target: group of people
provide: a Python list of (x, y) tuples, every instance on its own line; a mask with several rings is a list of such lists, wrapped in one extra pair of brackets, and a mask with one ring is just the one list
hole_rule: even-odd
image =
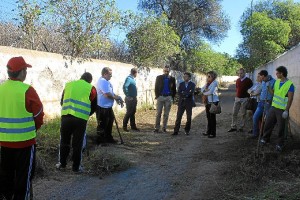
[(178, 106), (174, 130), (173, 131), (172, 136), (175, 136), (179, 134), (183, 114), (186, 112), (186, 123), (184, 129), (185, 135), (189, 135), (191, 129), (192, 113), (192, 109), (196, 106), (195, 101), (195, 96), (196, 90), (200, 90), (204, 98), (203, 104), (205, 104), (207, 121), (207, 131), (202, 134), (211, 138), (216, 137), (216, 114), (210, 112), (210, 108), (212, 104), (218, 105), (219, 101), (218, 94), (218, 89), (217, 74), (213, 71), (207, 72), (206, 83), (202, 88), (196, 88), (196, 84), (191, 81), (192, 74), (186, 71), (183, 76), (183, 80), (176, 89), (176, 82), (174, 77), (170, 76), (170, 67), (165, 65), (162, 75), (157, 76), (155, 83), (155, 99), (157, 100), (156, 109), (156, 116), (154, 133), (159, 133), (160, 129), (161, 116), (163, 111), (163, 121), (162, 132), (167, 133), (167, 124), (171, 106), (173, 103), (177, 91), (179, 97), (177, 105)]
[[(29, 199), (32, 194), (32, 188), (31, 181), (34, 175), (35, 167), (36, 131), (42, 126), (44, 114), (42, 102), (33, 87), (27, 84), (23, 83), (27, 75), (27, 68), (33, 67), (25, 61), (23, 57), (12, 57), (7, 64), (7, 71), (9, 78), (0, 85), (0, 92), (1, 96), (0, 101), (0, 139), (1, 153), (0, 176), (0, 199)], [(116, 143), (112, 135), (112, 127), (115, 116), (112, 109), (115, 99), (118, 104), (124, 105), (122, 98), (114, 93), (112, 84), (108, 81), (112, 78), (112, 70), (105, 66), (102, 71), (96, 87), (90, 85), (93, 79), (92, 75), (88, 72), (83, 73), (79, 80), (71, 81), (66, 84), (62, 93), (61, 104), (61, 119), (59, 153), (59, 163), (55, 165), (57, 169), (62, 169), (66, 168), (72, 144), (72, 171), (78, 173), (82, 172), (81, 160), (85, 141), (87, 121), (92, 114), (96, 112), (98, 127), (97, 125), (98, 143)], [(137, 101), (136, 97), (137, 93), (134, 79), (137, 73), (137, 69), (133, 68), (124, 85), (124, 91), (126, 96), (125, 101), (127, 108), (127, 112), (124, 118), (123, 125), (125, 130), (130, 119), (131, 130), (140, 131), (136, 126), (134, 117)]]
[[(255, 84), (247, 77), (243, 68), (238, 71), (239, 78), (236, 81), (236, 95), (234, 103), (231, 127), (227, 132), (232, 132), (237, 131), (242, 132), (245, 125), (247, 103), (252, 100), (256, 100), (254, 106), (251, 106), (253, 127), (252, 125), (251, 136), (248, 138), (256, 139), (261, 136), (260, 144), (264, 145), (270, 142), (270, 138), (274, 127), (277, 123), (277, 128), (276, 130), (278, 137), (275, 148), (277, 151), (281, 152), (284, 146), (285, 132), (285, 128), (289, 115), (289, 111), (292, 104), (295, 90), (293, 82), (287, 78), (288, 70), (283, 66), (279, 66), (276, 70), (277, 81), (265, 70), (261, 70), (257, 75), (256, 83)], [(240, 126), (237, 128), (237, 118), (239, 111), (241, 114)]]
[[(43, 106), (39, 97), (33, 87), (22, 82), (26, 79), (27, 68), (32, 68), (30, 64), (26, 63), (23, 57), (12, 57), (7, 64), (7, 71), (9, 79), (0, 85), (0, 138), (1, 154), (0, 177), (0, 198), (11, 199), (28, 199), (31, 194), (31, 181), (33, 177), (35, 168), (36, 131), (43, 125)], [(56, 166), (57, 170), (66, 168), (72, 144), (72, 170), (77, 173), (82, 172), (81, 160), (86, 132), (87, 121), (92, 114), (96, 112), (98, 143), (117, 143), (112, 134), (112, 128), (115, 117), (113, 110), (114, 100), (123, 107), (124, 100), (115, 93), (111, 84), (112, 70), (108, 67), (104, 67), (101, 72), (101, 76), (98, 81), (96, 87), (91, 85), (93, 78), (89, 72), (83, 73), (79, 80), (71, 81), (66, 84), (62, 94), (61, 103), (61, 120), (59, 154), (59, 162)], [(284, 143), (283, 132), (285, 120), (288, 116), (288, 112), (293, 101), (294, 85), (287, 77), (287, 71), (284, 66), (276, 68), (277, 82), (264, 69), (257, 76), (258, 83), (254, 88), (251, 79), (246, 77), (244, 68), (239, 70), (239, 77), (236, 83), (236, 95), (234, 103), (231, 129), (227, 132), (242, 131), (245, 125), (246, 110), (245, 106), (249, 97), (256, 98), (257, 106), (253, 113), (253, 138), (257, 138), (260, 129), (259, 122), (262, 117), (266, 117), (261, 144), (269, 143), (271, 133), (275, 123), (279, 126), (277, 130), (279, 137), (276, 149), (281, 151)], [(182, 117), (185, 111), (187, 118), (184, 130), (185, 134), (189, 135), (191, 128), (192, 110), (195, 105), (195, 91), (200, 90), (202, 94), (206, 112), (207, 122), (207, 130), (202, 134), (210, 138), (216, 138), (216, 114), (211, 111), (211, 107), (219, 104), (217, 74), (213, 71), (206, 73), (206, 84), (200, 88), (196, 88), (196, 84), (191, 81), (192, 73), (184, 72), (183, 80), (176, 89), (176, 79), (170, 75), (170, 67), (166, 65), (163, 69), (163, 74), (156, 77), (155, 86), (155, 97), (157, 104), (154, 133), (160, 133), (160, 127), (162, 112), (163, 116), (162, 131), (166, 133), (169, 115), (176, 93), (179, 97), (176, 121), (172, 136), (179, 135)], [(138, 73), (137, 68), (132, 68), (129, 75), (125, 80), (123, 87), (123, 91), (125, 95), (126, 113), (123, 120), (123, 132), (140, 131), (135, 120), (135, 116), (137, 104), (137, 88), (135, 79)], [(240, 110), (242, 115), (241, 124), (237, 128), (237, 116)]]

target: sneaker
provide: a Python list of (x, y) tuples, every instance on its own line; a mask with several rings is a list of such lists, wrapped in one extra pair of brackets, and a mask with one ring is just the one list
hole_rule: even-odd
[(62, 170), (66, 169), (66, 165), (62, 165), (60, 162), (55, 165), (55, 166), (57, 170)]
[(276, 151), (278, 152), (282, 152), (283, 147), (281, 145), (277, 144), (275, 147)]
[(205, 132), (201, 134), (205, 135), (203, 136), (208, 136), (210, 134), (206, 132)]
[(167, 132), (166, 128), (163, 128), (163, 132), (166, 133), (167, 133)]
[(215, 138), (217, 136), (215, 135), (210, 134), (209, 136), (208, 134), (208, 138)]
[(123, 131), (125, 132), (129, 132), (130, 131), (126, 128), (128, 127), (123, 127)]
[(238, 130), (236, 128), (232, 128), (227, 131), (228, 132), (233, 132)]
[(152, 132), (155, 133), (159, 133), (159, 131), (160, 130), (156, 129)]
[(178, 135), (178, 132), (173, 132), (171, 135), (176, 136), (174, 135)]
[(266, 145), (266, 143), (267, 143), (265, 139), (261, 139), (260, 142), (261, 145)]
[(185, 135), (189, 135), (189, 131), (185, 131)]

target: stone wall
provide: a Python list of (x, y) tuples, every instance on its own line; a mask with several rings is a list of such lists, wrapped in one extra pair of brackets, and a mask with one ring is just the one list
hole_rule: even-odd
[(288, 70), (288, 78), (293, 81), (294, 84), (296, 89), (295, 91), (293, 103), (290, 110), (290, 119), (292, 127), (292, 131), (293, 133), (297, 133), (297, 136), (300, 136), (299, 131), (298, 131), (300, 127), (300, 44), (290, 50), (277, 57), (276, 59), (259, 68), (254, 71), (253, 76), (256, 76), (259, 71), (263, 69), (267, 70), (269, 74), (273, 76), (276, 80), (276, 68), (280, 66), (285, 66)]
[[(33, 86), (39, 95), (44, 106), (44, 111), (47, 117), (52, 117), (60, 114), (61, 107), (59, 103), (64, 86), (66, 82), (79, 79), (82, 74), (86, 71), (91, 73), (93, 76), (93, 81), (92, 83), (94, 86), (101, 75), (101, 71), (103, 67), (111, 67), (113, 74), (111, 81), (114, 88), (114, 92), (124, 97), (122, 88), (125, 78), (130, 74), (130, 69), (134, 67), (134, 65), (117, 62), (113, 62), (102, 60), (93, 60), (80, 63), (75, 62), (71, 63), (58, 54), (7, 47), (0, 46), (0, 82), (7, 79), (6, 65), (8, 60), (12, 57), (17, 56), (23, 56), (26, 61), (34, 67), (27, 70), (27, 77), (25, 82)], [(146, 102), (151, 104), (155, 104), (154, 97), (154, 85), (156, 76), (162, 74), (162, 69), (140, 69), (136, 80), (138, 88), (138, 93), (139, 105)], [(197, 86), (203, 86), (205, 82), (205, 76), (200, 74), (194, 74), (193, 79), (196, 82)], [(182, 80), (182, 72), (171, 71), (171, 75), (175, 76), (178, 85)], [(115, 109), (121, 109), (117, 105)]]

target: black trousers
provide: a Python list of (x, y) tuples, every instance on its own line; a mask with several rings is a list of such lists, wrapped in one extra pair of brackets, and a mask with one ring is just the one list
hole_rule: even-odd
[(192, 103), (188, 104), (184, 103), (178, 105), (177, 115), (174, 130), (174, 132), (179, 132), (180, 127), (181, 123), (182, 117), (185, 111), (186, 111), (187, 121), (186, 120), (185, 131), (188, 132), (189, 132), (191, 128), (191, 124), (192, 110)]
[(137, 98), (135, 97), (127, 97), (125, 98), (126, 108), (126, 113), (123, 120), (123, 127), (125, 127), (127, 128), (128, 121), (130, 120), (130, 124), (131, 128), (136, 128), (135, 116), (137, 104)]
[(98, 106), (96, 114), (98, 126), (97, 127), (97, 133), (99, 137), (98, 140), (99, 143), (103, 143), (112, 141), (113, 139), (112, 132), (112, 128), (114, 120), (114, 114), (112, 108), (103, 108)]
[(73, 162), (72, 169), (74, 170), (78, 170), (80, 166), (81, 162), (82, 155), (83, 141), (87, 123), (87, 121), (77, 117), (70, 115), (63, 115), (61, 118), (61, 127), (60, 131), (61, 131), (60, 145), (59, 160), (63, 167), (67, 165), (67, 159), (69, 155), (70, 151), (71, 143), (71, 137), (72, 139), (72, 147), (73, 151), (72, 158)]
[(0, 199), (19, 200), (29, 199), (32, 190), (31, 186), (31, 182), (34, 175), (35, 167), (35, 153), (36, 149), (35, 145), (24, 148), (13, 148), (1, 147), (1, 153), (0, 176)]
[[(209, 112), (211, 105), (212, 104), (208, 104), (204, 107), (206, 108), (206, 113), (207, 121), (208, 121), (206, 133), (210, 135), (214, 135), (215, 137), (216, 133), (216, 114), (213, 114)], [(218, 102), (214, 102), (215, 105), (218, 105)]]

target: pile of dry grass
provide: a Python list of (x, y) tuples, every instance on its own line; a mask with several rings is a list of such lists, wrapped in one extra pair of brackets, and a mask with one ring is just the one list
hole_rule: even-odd
[(101, 178), (112, 173), (122, 171), (128, 169), (132, 164), (124, 157), (120, 154), (117, 154), (109, 151), (108, 149), (99, 147), (94, 150), (84, 163), (84, 165), (88, 173), (94, 175), (98, 176)]

